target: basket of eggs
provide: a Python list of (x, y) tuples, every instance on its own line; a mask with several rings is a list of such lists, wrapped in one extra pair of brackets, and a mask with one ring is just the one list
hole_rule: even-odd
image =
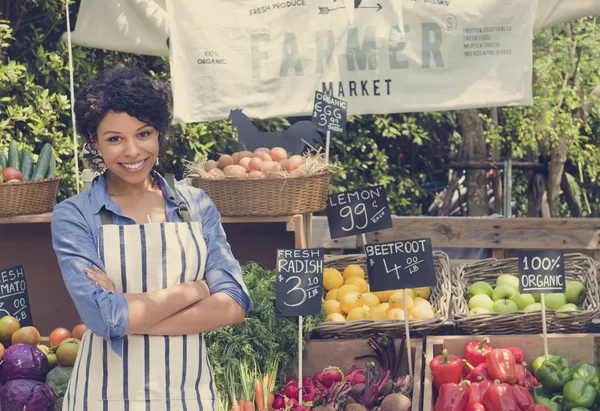
[(325, 209), (332, 167), (321, 153), (290, 156), (284, 148), (276, 147), (271, 149), (259, 148), (254, 151), (241, 151), (231, 155), (222, 154), (216, 160), (200, 159), (187, 167), (186, 177), (190, 179), (193, 186), (203, 189), (213, 201), (222, 216), (259, 216), (290, 215), (321, 211)]

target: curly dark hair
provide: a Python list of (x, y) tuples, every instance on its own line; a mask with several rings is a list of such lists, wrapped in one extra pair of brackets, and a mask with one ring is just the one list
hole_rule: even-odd
[(87, 151), (85, 157), (92, 171), (101, 172), (105, 171), (105, 164), (96, 147), (98, 126), (109, 111), (125, 113), (153, 126), (159, 133), (159, 145), (162, 149), (165, 137), (169, 131), (172, 117), (172, 103), (170, 86), (165, 82), (151, 77), (136, 69), (130, 68), (113, 68), (104, 71), (79, 90), (76, 97), (74, 110), (77, 124), (77, 130), (85, 139), (84, 147)]

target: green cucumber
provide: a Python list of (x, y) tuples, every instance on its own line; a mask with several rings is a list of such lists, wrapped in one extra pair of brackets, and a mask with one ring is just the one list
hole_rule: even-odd
[(9, 143), (8, 156), (8, 166), (20, 169), (19, 159), (19, 152), (18, 145), (17, 141), (13, 140)]
[(3, 151), (0, 150), (0, 168), (4, 169), (5, 168), (7, 167), (7, 159)]
[(46, 177), (48, 179), (55, 178), (56, 176), (56, 158), (54, 154), (53, 149), (51, 152), (50, 161), (47, 174)]
[(21, 170), (23, 177), (23, 181), (30, 181), (33, 170), (33, 160), (31, 152), (26, 148), (21, 151)]
[(50, 162), (50, 158), (52, 154), (52, 148), (50, 144), (46, 143), (42, 148), (36, 165), (33, 174), (31, 178), (32, 181), (36, 181), (40, 180), (45, 179), (47, 174)]

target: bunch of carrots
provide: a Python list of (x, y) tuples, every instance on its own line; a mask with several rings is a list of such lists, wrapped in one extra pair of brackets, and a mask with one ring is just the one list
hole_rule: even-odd
[(260, 371), (255, 362), (251, 365), (244, 361), (232, 360), (227, 362), (225, 374), (229, 391), (229, 399), (231, 406), (230, 411), (270, 411), (274, 400), (275, 380), (277, 373), (278, 363), (276, 359), (268, 361), (264, 371)]

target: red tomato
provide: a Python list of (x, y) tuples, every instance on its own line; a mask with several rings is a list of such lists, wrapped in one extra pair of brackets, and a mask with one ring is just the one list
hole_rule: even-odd
[(64, 340), (71, 337), (71, 332), (65, 328), (60, 327), (55, 329), (50, 333), (49, 338), (49, 342), (51, 347), (53, 347), (57, 346)]
[(75, 362), (80, 344), (80, 340), (73, 338), (68, 338), (61, 343), (58, 347), (56, 353), (57, 358), (59, 363), (64, 366), (68, 366), (72, 367), (75, 363)]
[(11, 344), (27, 344), (37, 346), (41, 341), (41, 337), (39, 331), (35, 327), (31, 326), (28, 326), (21, 328), (14, 333), (11, 338)]
[(88, 327), (84, 324), (82, 323), (75, 326), (72, 331), (71, 334), (72, 337), (80, 340), (82, 339), (84, 334), (88, 329)]
[(23, 176), (21, 172), (16, 168), (12, 167), (6, 167), (6, 168), (2, 170), (2, 177), (3, 175), (5, 181), (16, 180), (22, 181), (23, 180)]

